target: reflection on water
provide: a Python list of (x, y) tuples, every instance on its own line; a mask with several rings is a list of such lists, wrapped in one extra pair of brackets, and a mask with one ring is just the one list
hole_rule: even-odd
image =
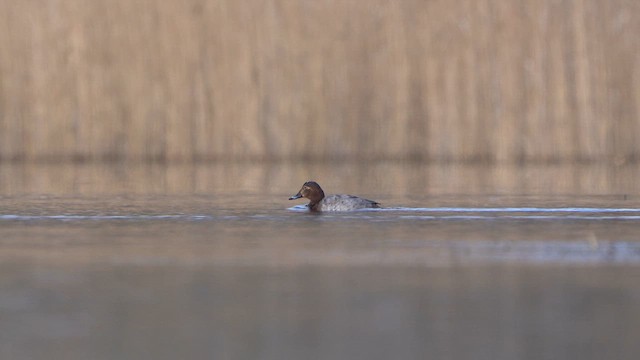
[(191, 266), (172, 264), (121, 264), (117, 266), (89, 266), (78, 269), (63, 266), (18, 265), (5, 263), (0, 266), (3, 276), (1, 349), (4, 358), (178, 359), (191, 358), (304, 359), (387, 359), (391, 358), (422, 359), (426, 354), (438, 358), (497, 359), (529, 358), (633, 359), (638, 350), (637, 333), (639, 322), (637, 284), (639, 269), (566, 267), (553, 268), (510, 266), (437, 268), (411, 267), (326, 267), (304, 266), (296, 268)]
[(455, 164), (432, 164), (404, 162), (278, 163), (223, 163), (196, 164), (119, 163), (111, 164), (15, 164), (7, 163), (0, 165), (0, 194), (166, 194), (240, 192), (252, 194), (264, 192), (269, 193), (288, 194), (297, 191), (301, 183), (310, 179), (319, 181), (324, 190), (333, 193), (344, 192), (361, 194), (386, 195), (499, 194), (554, 194), (621, 195), (640, 194), (640, 168), (635, 164), (618, 165), (605, 163), (591, 164), (542, 164), (523, 166), (509, 165)]
[[(634, 359), (640, 348), (637, 338), (640, 327), (640, 190), (626, 177), (636, 171), (626, 167), (613, 174), (596, 167), (564, 169), (549, 170), (456, 168), (379, 164), (366, 170), (316, 165), (228, 165), (153, 168), (74, 166), (27, 168), (15, 165), (0, 172), (0, 359), (96, 359), (257, 358), (264, 359), (313, 358), (420, 359), (424, 357), (490, 359), (536, 358)], [(301, 181), (322, 176), (327, 191), (349, 192), (381, 201), (387, 208), (339, 214), (311, 214), (286, 199)]]

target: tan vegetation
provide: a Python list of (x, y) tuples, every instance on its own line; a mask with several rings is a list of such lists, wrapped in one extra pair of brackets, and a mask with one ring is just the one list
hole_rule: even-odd
[(44, 160), (61, 159), (161, 159), (165, 160), (336, 158), (519, 161), (630, 161), (640, 156), (636, 140), (640, 130), (640, 2), (624, 0), (465, 0), (457, 1), (441, 0), (328, 0), (182, 1), (126, 0), (94, 1), (0, 0), (0, 158), (6, 159)]

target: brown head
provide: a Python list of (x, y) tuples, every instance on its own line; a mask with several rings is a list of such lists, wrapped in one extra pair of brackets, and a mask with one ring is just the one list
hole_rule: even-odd
[(313, 181), (306, 181), (303, 185), (297, 194), (290, 197), (289, 200), (293, 200), (298, 199), (303, 197), (310, 200), (309, 206), (311, 207), (321, 201), (325, 196), (323, 191), (317, 183)]

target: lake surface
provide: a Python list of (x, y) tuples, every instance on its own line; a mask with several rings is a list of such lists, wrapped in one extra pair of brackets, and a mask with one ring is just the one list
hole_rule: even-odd
[[(149, 165), (5, 165), (0, 170), (0, 358), (15, 359), (387, 359), (391, 358), (548, 359), (635, 359), (640, 350), (640, 201), (635, 166), (588, 166), (488, 167), (382, 163), (365, 166), (350, 164), (214, 164), (181, 166)], [(299, 201), (286, 201), (308, 179), (318, 180), (328, 193), (345, 192), (379, 200), (385, 209), (333, 214), (309, 214)]]

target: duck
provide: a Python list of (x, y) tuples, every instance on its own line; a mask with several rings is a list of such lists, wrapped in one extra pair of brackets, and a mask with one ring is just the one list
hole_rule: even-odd
[(313, 212), (340, 211), (348, 211), (373, 208), (380, 208), (381, 204), (378, 202), (351, 195), (339, 194), (325, 196), (324, 192), (318, 183), (314, 181), (306, 181), (296, 195), (290, 196), (289, 200), (294, 200), (302, 198), (306, 198), (310, 200), (309, 204), (307, 205), (309, 210)]

